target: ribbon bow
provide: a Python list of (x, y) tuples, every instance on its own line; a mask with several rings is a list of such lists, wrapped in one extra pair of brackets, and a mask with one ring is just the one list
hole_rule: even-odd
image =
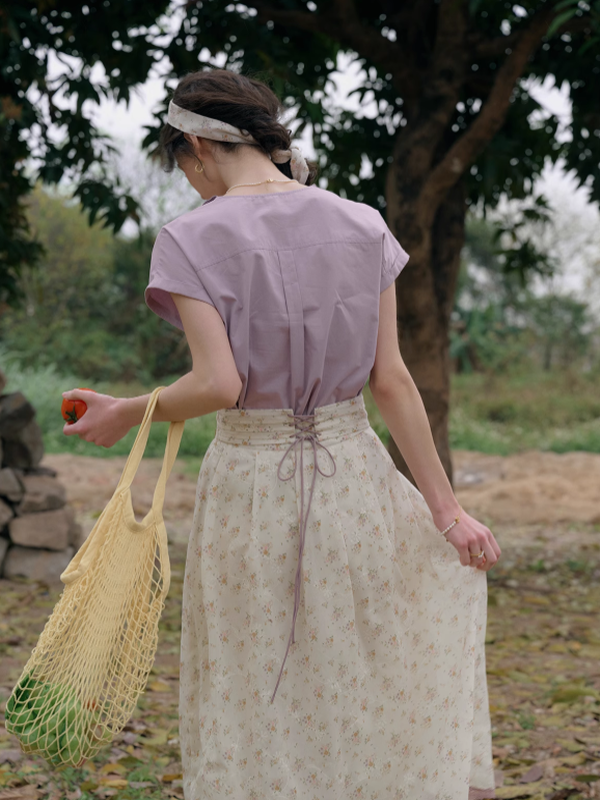
[(308, 165), (300, 149), (296, 146), (292, 146), (289, 150), (275, 150), (271, 155), (273, 162), (277, 164), (285, 163), (289, 161), (293, 178), (304, 185), (309, 175), (309, 170)]

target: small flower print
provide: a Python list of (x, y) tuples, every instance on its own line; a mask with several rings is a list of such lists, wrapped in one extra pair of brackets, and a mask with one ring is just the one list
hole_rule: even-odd
[[(361, 397), (316, 415), (317, 437), (333, 451), (336, 473), (330, 478), (314, 472), (311, 449), (304, 445), (305, 494), (314, 474), (316, 481), (308, 521), (301, 573), (300, 602), (295, 633), (275, 700), (270, 704), (291, 629), (299, 542), (299, 471), (287, 484), (280, 481), (277, 468), (291, 440), (289, 413), (270, 409), (217, 412), (217, 436), (205, 457), (198, 480), (195, 513), (185, 570), (182, 625), (180, 733), (184, 791), (193, 798), (198, 769), (212, 800), (241, 796), (250, 800), (272, 797), (327, 800), (337, 797), (400, 800), (454, 800), (468, 793), (469, 769), (477, 769), (477, 789), (494, 786), (489, 729), (485, 724), (485, 573), (465, 570), (436, 530), (422, 495), (396, 469), (384, 446), (366, 422)], [(319, 452), (319, 467), (329, 473), (328, 456)], [(281, 469), (284, 477), (294, 464), (291, 455)], [(472, 708), (477, 709), (478, 726), (473, 726)], [(436, 571), (443, 565), (443, 581)]]

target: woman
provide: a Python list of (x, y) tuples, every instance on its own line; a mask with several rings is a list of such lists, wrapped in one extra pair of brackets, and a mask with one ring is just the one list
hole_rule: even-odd
[[(266, 84), (216, 68), (184, 77), (176, 88), (160, 143), (167, 170), (177, 165), (206, 203), (163, 227), (156, 240), (145, 298), (151, 309), (186, 332), (194, 369), (161, 392), (154, 420), (182, 420), (218, 410), (217, 434), (202, 463), (184, 581), (181, 656), (180, 735), (186, 800), (289, 798), (333, 800), (340, 798), (459, 800), (494, 797), (484, 650), (487, 572), (501, 553), (491, 531), (460, 508), (437, 454), (421, 398), (403, 362), (398, 347), (394, 281), (409, 259), (376, 210), (338, 197), (314, 184), (314, 170), (290, 144), (290, 133), (278, 121), (281, 105)], [(89, 413), (64, 431), (108, 447), (141, 421), (148, 396), (127, 399), (85, 394)], [(419, 487), (400, 474), (367, 420), (361, 392), (367, 378), (375, 400)]]

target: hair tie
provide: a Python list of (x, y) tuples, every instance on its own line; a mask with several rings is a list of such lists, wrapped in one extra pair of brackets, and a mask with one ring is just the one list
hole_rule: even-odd
[(305, 185), (309, 175), (309, 167), (300, 149), (296, 146), (292, 146), (289, 150), (275, 150), (271, 155), (273, 162), (277, 164), (286, 163), (289, 161), (293, 178)]

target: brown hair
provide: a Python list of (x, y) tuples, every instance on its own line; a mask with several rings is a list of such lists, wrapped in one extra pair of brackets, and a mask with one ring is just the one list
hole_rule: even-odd
[[(284, 110), (281, 102), (266, 83), (228, 70), (215, 68), (188, 74), (179, 81), (172, 98), (175, 104), (187, 110), (223, 121), (250, 133), (264, 152), (269, 155), (276, 149), (289, 149), (292, 140), (291, 132), (279, 122), (279, 116)], [(176, 167), (178, 158), (196, 157), (191, 144), (184, 138), (184, 133), (166, 122), (161, 131), (159, 141), (159, 151), (164, 171), (171, 172)], [(213, 141), (212, 144), (227, 152), (233, 152), (245, 144)], [(308, 161), (309, 173), (306, 185), (313, 184), (317, 174), (317, 164)], [(286, 177), (292, 178), (290, 162), (276, 165)]]

